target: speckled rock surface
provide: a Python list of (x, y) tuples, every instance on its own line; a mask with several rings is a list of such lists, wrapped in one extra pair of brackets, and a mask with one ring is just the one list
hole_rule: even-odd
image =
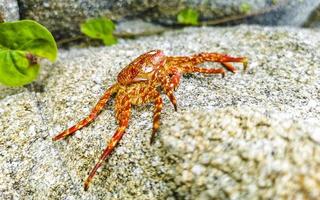
[[(26, 198), (40, 199), (45, 196), (51, 199), (126, 199), (130, 198), (149, 199), (158, 199), (183, 197), (190, 198), (199, 195), (205, 199), (214, 196), (224, 198), (259, 198), (268, 198), (271, 193), (280, 197), (297, 194), (297, 198), (309, 191), (310, 198), (319, 194), (319, 181), (316, 176), (319, 172), (319, 129), (320, 111), (319, 76), (320, 48), (320, 31), (291, 28), (266, 28), (255, 26), (239, 26), (231, 28), (190, 28), (135, 40), (120, 40), (116, 46), (84, 49), (60, 50), (59, 60), (54, 64), (43, 62), (41, 75), (37, 81), (30, 86), (18, 89), (0, 88), (0, 191), (1, 199)], [(83, 191), (83, 181), (98, 158), (102, 150), (116, 128), (112, 100), (93, 123), (65, 141), (52, 142), (51, 137), (86, 116), (102, 94), (116, 79), (116, 74), (134, 58), (144, 52), (156, 48), (164, 50), (167, 55), (187, 55), (204, 51), (226, 53), (237, 56), (248, 56), (250, 60), (250, 67), (247, 73), (228, 74), (224, 79), (219, 76), (188, 75), (184, 77), (176, 94), (179, 110), (176, 114), (166, 97), (162, 117), (162, 124), (155, 145), (149, 145), (152, 123), (152, 105), (134, 107), (128, 130), (117, 148), (96, 176), (88, 192)], [(197, 154), (203, 152), (207, 152), (210, 164), (205, 165)], [(212, 183), (207, 177), (196, 181), (191, 173), (215, 177)], [(207, 138), (211, 138), (203, 146), (199, 143)], [(206, 67), (219, 67), (215, 64), (205, 64)], [(196, 150), (190, 153), (190, 147)], [(231, 185), (221, 188), (230, 182)], [(224, 191), (217, 195), (216, 191)]]
[(7, 21), (14, 21), (19, 19), (19, 9), (18, 5), (17, 0), (0, 0), (0, 22)]
[(319, 28), (320, 26), (320, 4), (316, 9), (315, 8), (311, 14), (310, 14), (308, 19), (304, 24), (304, 26), (314, 28), (316, 28), (314, 27)]
[(81, 0), (53, 1), (48, 1), (44, 2), (41, 0), (23, 1), (20, 4), (21, 18), (29, 18), (37, 20), (44, 25), (54, 34), (57, 39), (65, 38), (80, 34), (80, 24), (89, 18), (105, 16), (113, 20), (120, 20), (126, 17), (132, 17), (144, 12), (151, 7), (155, 6), (156, 0), (144, 1), (137, 0), (133, 1), (120, 0), (122, 1), (114, 0), (103, 1), (97, 0)]
[[(80, 34), (79, 25), (88, 18), (104, 16), (116, 21), (121, 21), (136, 18), (168, 25), (177, 24), (176, 19), (179, 12), (184, 9), (191, 8), (199, 12), (200, 17), (200, 21), (210, 21), (249, 14), (260, 13), (257, 15), (253, 15), (247, 22), (271, 25), (290, 25), (299, 26), (303, 24), (314, 9), (320, 4), (320, 0), (309, 0), (297, 1), (279, 0), (275, 1), (265, 0), (240, 0), (236, 1), (230, 0), (208, 0), (210, 1), (194, 0), (189, 1), (181, 0), (172, 1), (164, 0), (157, 1), (153, 0), (144, 1), (138, 0), (111, 0), (113, 1), (83, 0), (51, 1), (32, 0), (21, 0), (19, 4), (20, 8), (21, 18), (35, 19), (44, 25), (54, 34), (57, 39), (68, 38)], [(236, 20), (234, 23), (238, 24), (243, 21)]]
[[(218, 1), (220, 0), (203, 1), (199, 0), (191, 1), (168, 1), (164, 0), (156, 6), (156, 12), (151, 12), (150, 14), (154, 20), (167, 24), (176, 24), (176, 17), (180, 11), (186, 8), (192, 8), (200, 13), (200, 19), (203, 21), (209, 20), (209, 21), (248, 14), (258, 13), (260, 14), (252, 16), (247, 20), (251, 23), (257, 23), (267, 25), (288, 25), (299, 26), (303, 24), (313, 10), (320, 4), (320, 0), (305, 0), (301, 1), (279, 0), (275, 1), (255, 0), (240, 0), (236, 1), (230, 0)], [(239, 21), (235, 21), (235, 23), (239, 23)]]
[(177, 163), (168, 172), (168, 176), (174, 177), (175, 183), (173, 190), (178, 199), (306, 199), (317, 199), (320, 195), (320, 169), (320, 161), (319, 157), (320, 151), (320, 127), (318, 122), (299, 121), (293, 120), (290, 116), (252, 107), (245, 107), (229, 108), (210, 110), (197, 110), (181, 113), (171, 118), (162, 130), (161, 139), (171, 159)]

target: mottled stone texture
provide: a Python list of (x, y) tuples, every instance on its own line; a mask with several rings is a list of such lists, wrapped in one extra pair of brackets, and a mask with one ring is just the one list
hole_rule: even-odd
[(181, 113), (171, 118), (166, 127), (162, 129), (161, 140), (166, 148), (168, 155), (177, 163), (168, 172), (168, 176), (174, 177), (175, 186), (172, 190), (179, 199), (311, 199), (317, 199), (320, 195), (320, 169), (320, 127), (318, 123), (314, 122), (292, 120), (290, 116), (279, 113), (274, 113), (254, 107), (240, 107), (234, 108), (230, 107), (223, 109), (208, 110), (204, 111), (200, 110)]
[(237, 18), (244, 15), (249, 15), (253, 14), (253, 16), (249, 18), (244, 18), (241, 20), (236, 20), (232, 23), (235, 24), (242, 22), (257, 23), (267, 25), (286, 25), (301, 26), (306, 20), (312, 11), (320, 4), (320, 0), (305, 0), (301, 1), (279, 0), (275, 1), (263, 0), (240, 0), (236, 1), (232, 0), (218, 1), (219, 0), (204, 1), (200, 0), (188, 1), (171, 1), (163, 0), (152, 10), (156, 11), (150, 13), (151, 19), (167, 24), (176, 24), (176, 17), (180, 11), (186, 8), (192, 8), (200, 13), (200, 20), (205, 21), (212, 21), (225, 18), (233, 17)]
[(19, 19), (19, 9), (18, 4), (16, 0), (0, 0), (0, 22), (9, 21), (14, 21)]
[(84, 22), (87, 19), (93, 17), (105, 16), (110, 18), (113, 20), (119, 20), (128, 17), (136, 16), (140, 14), (151, 7), (155, 6), (156, 1), (152, 0), (148, 1), (134, 0), (136, 1), (114, 0), (109, 1), (91, 0), (83, 0), (51, 1), (35, 0), (29, 1), (20, 0), (21, 18), (30, 18), (38, 21), (46, 26), (51, 31), (52, 31), (56, 38), (59, 38), (71, 36), (75, 34), (79, 34), (79, 29), (80, 23)]
[(311, 14), (309, 17), (309, 18), (304, 24), (305, 27), (318, 28), (320, 27), (320, 4)]
[[(30, 85), (19, 89), (0, 87), (0, 199), (44, 199), (132, 199), (165, 199), (166, 197), (186, 199), (269, 199), (275, 197), (287, 199), (315, 199), (320, 195), (319, 178), (319, 163), (320, 81), (320, 35), (320, 31), (295, 28), (267, 28), (256, 26), (237, 26), (230, 28), (189, 28), (134, 40), (120, 40), (118, 44), (110, 47), (80, 49), (60, 50), (59, 59), (54, 65), (43, 61), (41, 74), (37, 81)], [(189, 55), (203, 51), (225, 53), (236, 56), (247, 56), (249, 60), (249, 71), (242, 73), (238, 64), (239, 73), (235, 74), (228, 73), (226, 77), (194, 74), (184, 76), (179, 87), (175, 93), (178, 103), (178, 112), (174, 112), (173, 107), (165, 96), (159, 135), (154, 146), (149, 145), (152, 126), (152, 105), (133, 107), (132, 118), (127, 132), (116, 149), (96, 176), (88, 192), (83, 192), (83, 181), (94, 164), (116, 128), (113, 107), (113, 99), (108, 103), (105, 109), (93, 123), (65, 141), (52, 142), (52, 136), (72, 125), (87, 115), (103, 93), (116, 79), (117, 73), (137, 56), (151, 49), (162, 49), (167, 55)], [(201, 65), (205, 67), (221, 67), (213, 63)]]
[[(271, 25), (288, 25), (299, 26), (303, 24), (311, 13), (319, 4), (320, 0), (310, 0), (296, 1), (280, 0), (276, 1), (264, 0), (241, 0), (237, 1), (229, 0), (222, 1), (214, 0), (205, 1), (197, 0), (188, 1), (180, 0), (175, 1), (163, 0), (158, 1), (154, 0), (110, 0), (112, 1), (88, 0), (46, 1), (39, 0), (19, 0), (20, 11), (22, 19), (29, 18), (34, 19), (45, 25), (54, 34), (57, 39), (66, 38), (79, 34), (79, 24), (89, 18), (94, 17), (105, 16), (119, 22), (125, 20), (135, 18), (146, 20), (167, 25), (176, 24), (176, 18), (179, 12), (186, 8), (191, 8), (199, 12), (201, 21), (209, 21), (231, 17), (240, 16), (257, 13), (260, 13), (245, 20), (237, 20), (233, 22), (238, 23), (246, 21), (250, 23), (255, 23)], [(266, 11), (266, 14), (262, 14)]]

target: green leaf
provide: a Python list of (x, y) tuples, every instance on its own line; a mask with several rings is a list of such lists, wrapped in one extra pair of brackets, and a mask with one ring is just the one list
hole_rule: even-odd
[(190, 8), (182, 10), (178, 13), (177, 18), (178, 23), (182, 24), (191, 25), (196, 25), (200, 22), (198, 20), (199, 16), (199, 13), (197, 11)]
[(34, 21), (28, 20), (21, 20), (23, 21), (1, 23), (0, 26), (0, 83), (10, 86), (19, 86), (27, 84), (33, 81), (37, 77), (39, 70), (39, 66), (37, 63), (37, 57), (46, 58), (53, 62), (57, 56), (57, 47), (54, 39), (50, 32), (46, 28)]
[(37, 77), (39, 70), (39, 65), (37, 64), (31, 64), (29, 60), (28, 60), (25, 52), (21, 51), (8, 50), (6, 51), (0, 51), (0, 61), (1, 65), (0, 70), (0, 82), (8, 86), (19, 86), (24, 85), (33, 81)]
[(250, 4), (248, 3), (243, 3), (240, 5), (240, 9), (241, 13), (242, 13), (246, 14), (250, 12), (251, 10), (252, 9)]
[(81, 24), (80, 29), (81, 27), (81, 32), (90, 37), (95, 39), (99, 39), (103, 40), (104, 44), (107, 45), (117, 44), (117, 40), (113, 35), (113, 31), (115, 30), (115, 26), (113, 22), (109, 19), (105, 18), (96, 18), (94, 19), (90, 19), (85, 22), (86, 23)]
[(117, 39), (112, 35), (107, 35), (102, 38), (102, 39), (104, 43), (104, 44), (108, 46), (108, 45), (112, 45), (117, 43)]

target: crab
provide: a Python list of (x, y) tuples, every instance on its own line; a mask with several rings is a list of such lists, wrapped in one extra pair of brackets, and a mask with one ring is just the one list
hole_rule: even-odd
[[(116, 93), (115, 100), (115, 116), (119, 125), (100, 157), (98, 161), (92, 169), (84, 183), (84, 191), (88, 189), (90, 183), (98, 170), (122, 138), (129, 123), (130, 113), (132, 105), (140, 105), (152, 102), (154, 103), (153, 126), (150, 142), (152, 144), (159, 128), (160, 120), (160, 115), (163, 105), (163, 101), (161, 95), (161, 90), (167, 95), (176, 112), (177, 110), (177, 102), (173, 93), (179, 85), (181, 76), (186, 73), (193, 73), (195, 72), (209, 74), (221, 74), (224, 78), (225, 72), (224, 68), (228, 71), (235, 73), (236, 69), (230, 62), (242, 63), (245, 71), (247, 67), (247, 57), (232, 57), (227, 55), (215, 53), (201, 53), (189, 56), (165, 56), (163, 50), (153, 50), (139, 56), (121, 71), (117, 77), (117, 82), (107, 89), (103, 95), (94, 107), (89, 115), (75, 125), (67, 129), (54, 137), (53, 141), (64, 139), (72, 135), (78, 130), (93, 122), (98, 115), (102, 110), (111, 96)], [(219, 68), (202, 68), (197, 65), (206, 62), (216, 62), (221, 63), (223, 67)]]

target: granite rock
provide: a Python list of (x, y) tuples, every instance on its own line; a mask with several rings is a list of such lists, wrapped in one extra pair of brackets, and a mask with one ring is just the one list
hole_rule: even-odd
[(68, 193), (68, 197), (72, 196), (72, 185), (70, 177), (63, 169), (63, 164), (58, 156), (59, 152), (53, 148), (53, 145), (48, 136), (48, 126), (46, 126), (38, 109), (36, 98), (34, 93), (25, 90), (17, 94), (2, 99), (0, 103), (0, 130), (1, 134), (0, 139), (0, 182), (0, 195), (1, 199), (21, 199), (25, 198), (34, 199), (40, 199), (44, 197), (52, 199), (58, 196), (62, 197)]
[[(195, 0), (189, 1), (181, 0), (173, 1), (163, 0), (159, 1), (151, 0), (146, 1), (138, 0), (105, 1), (91, 0), (46, 1), (38, 0), (21, 0), (19, 4), (20, 8), (21, 18), (23, 19), (27, 18), (36, 20), (47, 27), (55, 36), (59, 40), (63, 38), (69, 38), (80, 34), (79, 25), (89, 18), (105, 16), (115, 21), (120, 22), (135, 19), (140, 19), (150, 21), (158, 24), (173, 25), (177, 24), (176, 18), (180, 11), (187, 8), (191, 8), (199, 12), (201, 21), (205, 22), (219, 20), (227, 18), (236, 18), (240, 17), (243, 20), (236, 20), (232, 23), (238, 24), (242, 22), (257, 23), (267, 25), (287, 25), (300, 26), (305, 22), (312, 11), (320, 4), (320, 0), (309, 0), (297, 1), (279, 0), (275, 1), (265, 0), (243, 0), (235, 1), (231, 0), (219, 1), (215, 0), (205, 1)], [(251, 18), (243, 18), (242, 15), (251, 15)]]
[(166, 125), (161, 132), (161, 140), (167, 151), (167, 155), (175, 164), (168, 172), (168, 176), (174, 177), (175, 184), (172, 189), (177, 199), (282, 199), (316, 199), (320, 196), (319, 177), (320, 173), (319, 169), (320, 163), (319, 155), (320, 151), (320, 127), (318, 122), (302, 121), (292, 119), (289, 115), (273, 112), (272, 114), (267, 110), (255, 107), (229, 107), (222, 109), (203, 110), (199, 109), (176, 114), (168, 120)]
[(278, 6), (278, 8), (274, 9), (273, 10), (262, 15), (258, 15), (248, 19), (248, 22), (251, 23), (268, 25), (289, 26), (301, 26), (305, 24), (308, 20), (309, 17), (314, 10), (320, 5), (320, 1), (318, 0), (309, 0), (295, 1), (285, 0), (283, 1), (278, 1), (278, 3), (282, 6)]
[[(273, 28), (243, 25), (229, 28), (189, 28), (134, 40), (126, 40), (120, 39), (118, 44), (110, 47), (61, 50), (57, 63), (42, 62), (42, 70), (38, 80), (31, 85), (19, 89), (1, 88), (0, 95), (0, 191), (1, 199), (23, 198), (40, 199), (45, 196), (51, 199), (119, 199), (137, 198), (142, 199), (158, 199), (182, 197), (189, 198), (197, 197), (206, 198), (216, 197), (229, 198), (268, 198), (270, 193), (278, 195), (290, 193), (294, 195), (298, 187), (297, 198), (307, 192), (310, 198), (319, 194), (319, 184), (317, 178), (319, 161), (317, 157), (319, 151), (320, 85), (318, 64), (320, 60), (320, 32), (316, 30), (283, 27)], [(116, 128), (113, 107), (113, 98), (94, 123), (64, 141), (54, 142), (50, 138), (79, 120), (88, 114), (105, 89), (115, 82), (117, 73), (137, 56), (151, 49), (162, 49), (168, 55), (189, 55), (203, 51), (225, 53), (236, 56), (247, 56), (249, 60), (249, 70), (245, 73), (240, 72), (241, 65), (235, 65), (240, 69), (238, 74), (228, 74), (225, 78), (195, 74), (184, 76), (176, 94), (179, 109), (176, 113), (165, 96), (160, 131), (155, 144), (150, 147), (149, 142), (152, 125), (152, 105), (133, 107), (132, 117), (127, 133), (95, 178), (88, 192), (83, 192), (83, 181), (94, 164)], [(203, 152), (208, 155), (209, 164), (205, 164), (206, 157), (197, 157)], [(216, 64), (207, 63), (202, 67), (220, 67)], [(194, 174), (202, 177), (207, 174), (203, 179), (195, 180)], [(221, 189), (222, 193), (216, 194), (217, 189)], [(211, 183), (208, 177), (214, 177)], [(269, 175), (268, 179), (260, 180)], [(223, 188), (228, 183), (233, 184)]]
[(310, 14), (308, 19), (304, 24), (305, 27), (315, 28), (319, 28), (320, 26), (320, 4), (316, 9), (315, 8), (311, 14)]
[(13, 21), (18, 20), (19, 18), (19, 9), (17, 0), (0, 0), (0, 22)]
[[(215, 0), (207, 1), (196, 0), (192, 1), (169, 1), (164, 0), (157, 4), (156, 8), (153, 8), (154, 12), (150, 13), (152, 20), (167, 24), (176, 24), (176, 17), (181, 10), (188, 8), (198, 11), (200, 16), (200, 21), (211, 23), (213, 21), (218, 21), (225, 18), (233, 18), (232, 23), (237, 24), (244, 22), (268, 25), (285, 25), (300, 26), (305, 22), (312, 11), (320, 4), (320, 0), (310, 0), (296, 1), (282, 0), (272, 1), (250, 0), (241, 0), (235, 1), (231, 0), (219, 1)], [(242, 17), (246, 15), (251, 17)], [(219, 23), (223, 24), (225, 23), (221, 22)]]
[(38, 0), (26, 1), (22, 0), (20, 4), (21, 18), (27, 18), (36, 20), (46, 26), (54, 35), (58, 39), (71, 37), (80, 34), (80, 24), (90, 18), (105, 16), (113, 20), (120, 20), (129, 17), (131, 18), (143, 12), (147, 9), (153, 6), (157, 2), (153, 0), (149, 1), (145, 1), (137, 0), (135, 1), (115, 0), (110, 1), (88, 0), (46, 1)]

